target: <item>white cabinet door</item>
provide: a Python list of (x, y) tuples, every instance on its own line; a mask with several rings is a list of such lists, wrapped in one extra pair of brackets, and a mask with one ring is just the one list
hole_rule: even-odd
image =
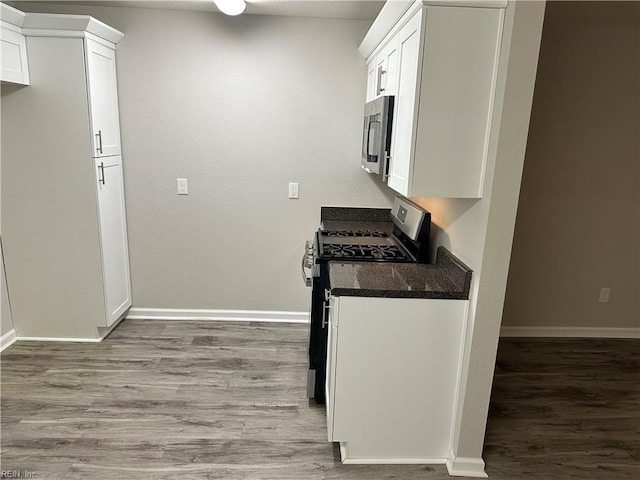
[(376, 58), (377, 67), (376, 76), (378, 82), (377, 91), (378, 95), (395, 95), (397, 86), (398, 62), (398, 37), (393, 37), (382, 49), (378, 54)]
[(129, 271), (129, 263), (122, 167), (122, 160), (120, 156), (95, 159), (96, 165), (100, 235), (100, 245), (101, 249), (106, 311), (107, 318), (105, 326), (109, 326), (122, 315), (131, 304), (131, 295)]
[(408, 196), (411, 175), (412, 157), (414, 146), (415, 114), (417, 99), (417, 81), (420, 64), (421, 28), (423, 11), (419, 11), (397, 34), (398, 44), (398, 80), (394, 111), (394, 124), (392, 133), (391, 154), (388, 183), (389, 187), (403, 195)]
[(89, 92), (89, 100), (93, 147), (93, 157), (103, 157), (121, 154), (116, 71), (115, 54), (114, 50), (90, 39), (86, 39), (85, 43), (87, 67), (87, 84)]
[(394, 462), (399, 459), (419, 463), (425, 459), (446, 459), (449, 455), (451, 427), (453, 421), (468, 303), (464, 300), (386, 298), (341, 296), (334, 298), (327, 359), (327, 420), (329, 441), (345, 442), (343, 459), (373, 464), (375, 459)]
[(376, 80), (377, 80), (376, 73), (376, 63), (374, 58), (367, 66), (367, 82), (366, 99), (366, 103), (376, 98), (376, 87), (377, 89)]
[(429, 6), (425, 26), (425, 35), (416, 144), (409, 194), (414, 196), (481, 198), (490, 140), (498, 64), (502, 35), (503, 9)]
[(0, 22), (0, 40), (1, 44), (0, 61), (1, 68), (0, 71), (0, 80), (8, 82), (29, 85), (29, 78), (25, 37), (15, 29), (17, 28), (5, 22)]
[(330, 297), (329, 302), (329, 306), (326, 313), (328, 316), (327, 358), (325, 388), (325, 399), (327, 411), (327, 419), (328, 441), (334, 441), (333, 436), (333, 426), (335, 399), (334, 394), (335, 371), (337, 358), (337, 312), (339, 301), (339, 297)]

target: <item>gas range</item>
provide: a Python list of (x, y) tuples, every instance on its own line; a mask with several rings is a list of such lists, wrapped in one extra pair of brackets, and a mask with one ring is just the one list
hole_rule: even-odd
[[(330, 289), (329, 280), (329, 261), (390, 262), (412, 262), (427, 263), (430, 226), (431, 220), (429, 212), (399, 196), (395, 200), (389, 216), (388, 231), (355, 229), (351, 230), (340, 230), (318, 229), (313, 242), (307, 242), (306, 254), (303, 258), (303, 276), (307, 285), (312, 287), (308, 390), (309, 398), (314, 398), (317, 403), (324, 403), (324, 387), (326, 372), (327, 329), (323, 317)], [(304, 267), (312, 267), (312, 278), (307, 278), (304, 272)]]
[(415, 260), (402, 244), (396, 242), (391, 234), (379, 231), (341, 231), (319, 230), (317, 236), (318, 249), (317, 260), (346, 260), (369, 261), (391, 261), (402, 262)]

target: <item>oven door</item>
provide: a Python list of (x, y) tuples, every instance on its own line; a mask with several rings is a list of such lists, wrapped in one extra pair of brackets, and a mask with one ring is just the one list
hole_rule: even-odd
[(316, 403), (320, 404), (324, 404), (324, 390), (326, 363), (327, 341), (327, 334), (326, 321), (324, 316), (326, 309), (326, 300), (325, 293), (328, 287), (328, 270), (326, 262), (320, 265), (319, 271), (319, 275), (313, 277), (313, 283), (311, 305), (310, 325), (309, 348), (309, 365), (307, 389), (308, 398), (314, 398)]

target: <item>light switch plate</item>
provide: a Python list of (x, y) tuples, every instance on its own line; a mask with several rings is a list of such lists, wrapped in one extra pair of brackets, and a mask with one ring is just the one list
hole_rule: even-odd
[(299, 184), (296, 182), (291, 182), (293, 183), (289, 183), (289, 199), (298, 199), (299, 197)]
[(177, 194), (180, 195), (188, 195), (188, 183), (186, 178), (177, 178)]

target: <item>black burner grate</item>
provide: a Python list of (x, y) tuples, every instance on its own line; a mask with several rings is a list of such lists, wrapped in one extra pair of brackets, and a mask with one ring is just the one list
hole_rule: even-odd
[(396, 245), (353, 245), (331, 244), (322, 244), (322, 257), (332, 259), (364, 259), (387, 260), (407, 260), (406, 256)]
[(321, 234), (328, 237), (371, 237), (382, 238), (389, 237), (387, 233), (379, 231), (354, 231), (332, 230), (322, 230)]

